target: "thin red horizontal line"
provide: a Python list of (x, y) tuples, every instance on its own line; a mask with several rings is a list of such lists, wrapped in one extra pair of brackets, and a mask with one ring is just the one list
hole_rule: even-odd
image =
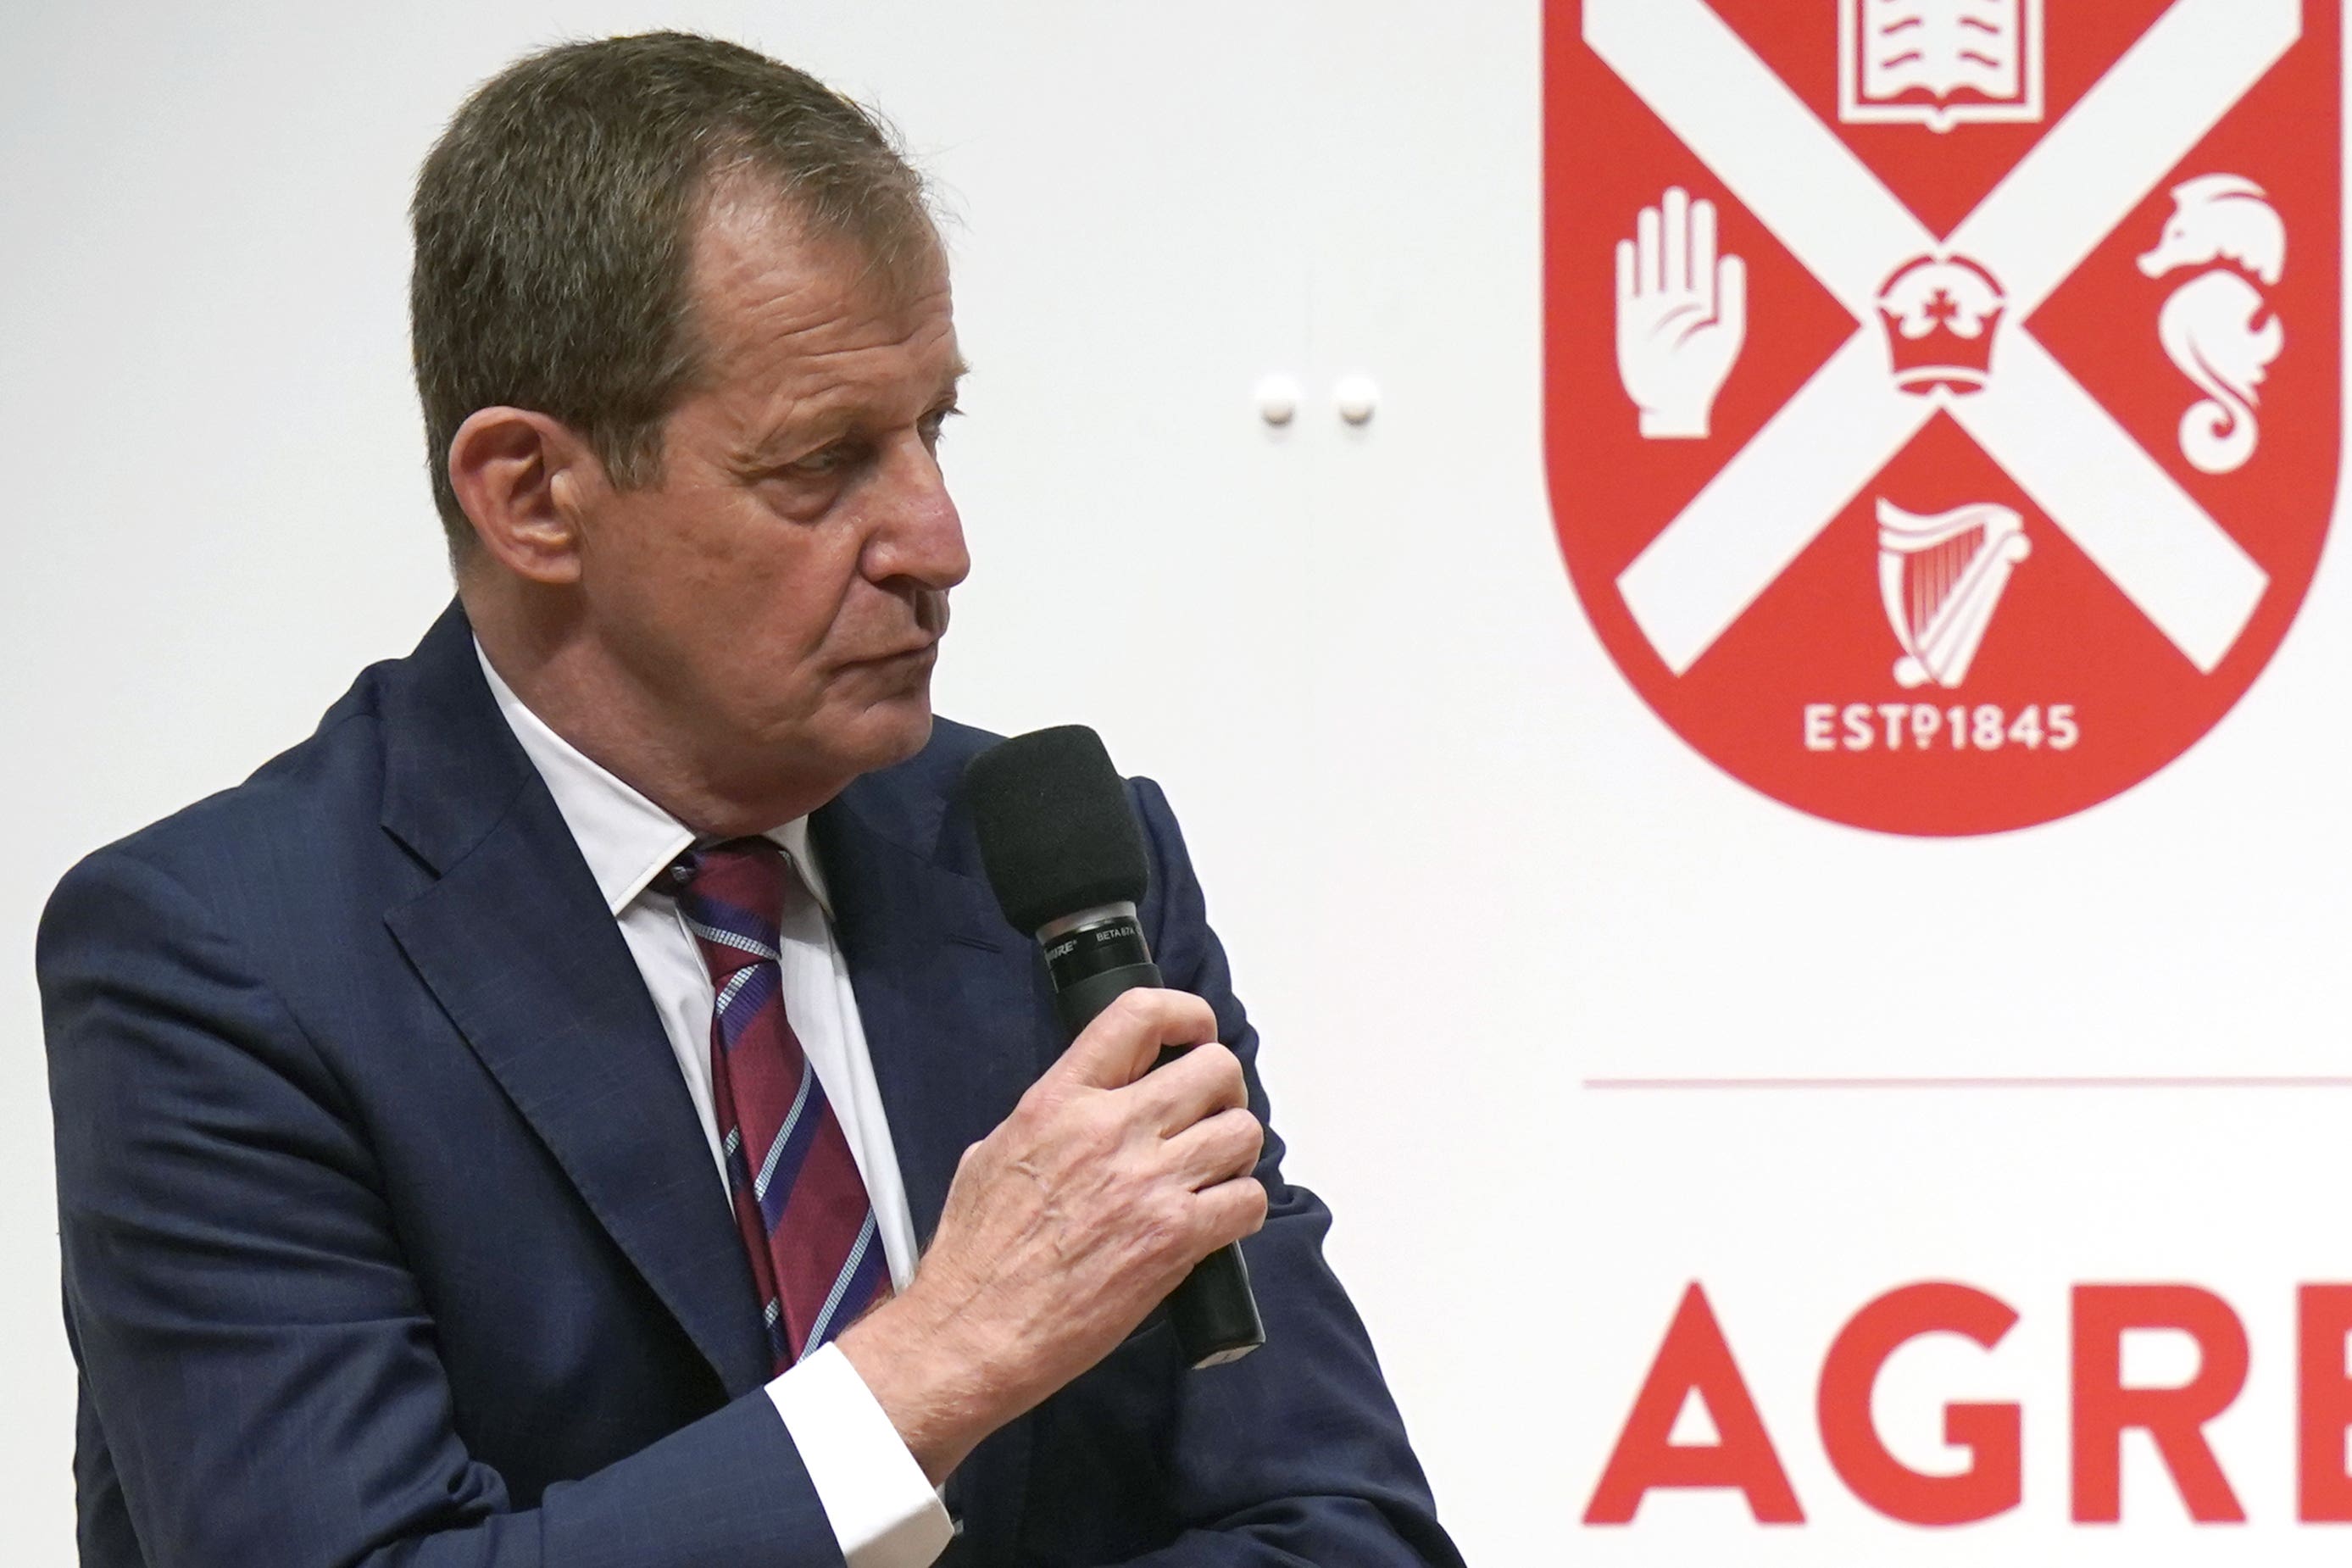
[(1967, 1090), (2132, 1089), (2352, 1089), (2352, 1076), (2235, 1077), (1933, 1077), (1589, 1079), (1582, 1081), (1586, 1089), (1602, 1091)]

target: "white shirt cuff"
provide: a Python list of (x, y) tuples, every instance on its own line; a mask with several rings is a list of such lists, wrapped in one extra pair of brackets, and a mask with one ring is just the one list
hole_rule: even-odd
[(798, 1452), (849, 1568), (929, 1568), (954, 1535), (947, 1511), (896, 1429), (853, 1364), (829, 1342), (769, 1383), (766, 1389)]

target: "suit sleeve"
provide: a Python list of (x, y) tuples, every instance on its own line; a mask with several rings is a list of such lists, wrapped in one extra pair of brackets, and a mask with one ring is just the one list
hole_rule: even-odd
[(802, 1463), (765, 1391), (759, 1389), (597, 1474), (548, 1489), (534, 1509), (514, 1509), (499, 1475), (470, 1458), (457, 1433), (433, 1325), (404, 1257), (359, 1119), (298, 1021), (191, 892), (162, 869), (121, 848), (88, 860), (64, 882), (44, 916), (37, 955), (50, 1064), (67, 1318), (84, 1375), (85, 1420), (102, 1430), (142, 1557), (151, 1568), (837, 1568), (843, 1560)]
[(1138, 779), (1132, 789), (1154, 861), (1150, 909), (1154, 954), (1170, 984), (1210, 1001), (1224, 1040), (1244, 1065), (1252, 1109), (1267, 1126), (1265, 1151), (1257, 1170), (1271, 1200), (1265, 1226), (1242, 1245), (1268, 1333), (1265, 1346), (1239, 1362), (1180, 1378), (1168, 1473), (1173, 1510), (1188, 1526), (1171, 1544), (1131, 1562), (1133, 1568), (1286, 1568), (1307, 1564), (1347, 1564), (1350, 1568), (1462, 1568), (1460, 1556), (1437, 1521), (1433, 1500), (1359, 1316), (1322, 1256), (1331, 1215), (1311, 1192), (1287, 1183), (1256, 1065), (1257, 1037), (1234, 992), (1223, 949), (1207, 923), (1203, 898), (1171, 813), (1156, 784)]

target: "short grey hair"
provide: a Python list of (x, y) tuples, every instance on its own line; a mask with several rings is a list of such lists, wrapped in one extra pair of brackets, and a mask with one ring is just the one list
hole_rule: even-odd
[(468, 97), (425, 161), (411, 209), (415, 250), (411, 291), (412, 353), (425, 427), (434, 498), (457, 563), (476, 541), (446, 474), (454, 434), (475, 410), (503, 404), (544, 413), (579, 432), (622, 488), (659, 482), (662, 425), (697, 380), (704, 357), (689, 310), (688, 277), (696, 229), (715, 186), (745, 178), (766, 184), (810, 234), (854, 242), (886, 276), (937, 253), (939, 237), (926, 186), (886, 121), (802, 71), (740, 46), (693, 34), (663, 32), (555, 47), (517, 61)]

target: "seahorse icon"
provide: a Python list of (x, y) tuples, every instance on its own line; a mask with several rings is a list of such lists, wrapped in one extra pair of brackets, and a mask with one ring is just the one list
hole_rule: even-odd
[(2254, 411), (2267, 371), (2284, 348), (2285, 328), (2250, 278), (2274, 286), (2284, 275), (2287, 242), (2284, 226), (2260, 186), (2240, 175), (2217, 174), (2195, 177), (2174, 188), (2175, 209), (2156, 247), (2137, 259), (2140, 271), (2152, 279), (2179, 268), (2222, 262), (2185, 283), (2170, 295), (2158, 316), (2158, 340), (2177, 367), (2206, 397), (2183, 413), (2179, 437), (2184, 458), (2201, 471), (2216, 475), (2234, 472), (2252, 458), (2260, 439)]

